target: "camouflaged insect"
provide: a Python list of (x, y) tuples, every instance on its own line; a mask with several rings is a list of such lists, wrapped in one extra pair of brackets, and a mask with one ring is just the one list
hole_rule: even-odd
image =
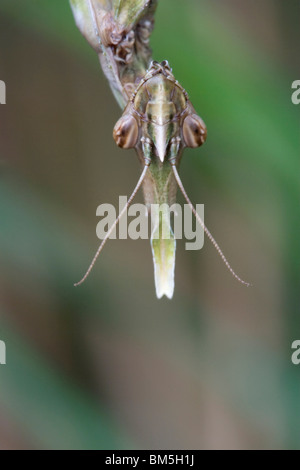
[(143, 171), (126, 207), (122, 210), (99, 247), (85, 275), (76, 285), (82, 284), (90, 273), (102, 249), (110, 235), (134, 198), (142, 184), (147, 207), (159, 206), (158, 213), (154, 214), (155, 223), (152, 228), (151, 241), (154, 265), (156, 292), (158, 299), (165, 295), (171, 299), (174, 291), (174, 275), (176, 243), (170, 221), (169, 207), (176, 201), (177, 186), (179, 187), (184, 197), (202, 228), (212, 243), (230, 272), (242, 284), (249, 285), (235, 274), (219, 246), (196, 211), (183, 186), (177, 170), (185, 147), (197, 148), (205, 142), (207, 133), (205, 124), (195, 111), (186, 92), (175, 78), (167, 61), (160, 63), (153, 61), (147, 70), (151, 55), (149, 40), (153, 27), (157, 0), (70, 0), (71, 5), (77, 26), (93, 48), (98, 52), (101, 65), (117, 101), (124, 110), (122, 116), (114, 127), (113, 136), (117, 144), (124, 149), (134, 148), (143, 166)]
[[(148, 207), (152, 204), (160, 205), (162, 209), (162, 218), (157, 217), (157, 223), (152, 232), (151, 241), (155, 274), (156, 293), (159, 298), (165, 295), (171, 299), (174, 289), (174, 276), (176, 243), (170, 222), (170, 217), (165, 204), (169, 206), (175, 202), (177, 186), (172, 169), (172, 165), (179, 165), (182, 152), (185, 147), (198, 147), (205, 142), (207, 133), (205, 123), (196, 113), (185, 91), (175, 78), (167, 61), (160, 63), (153, 61), (149, 69), (133, 94), (126, 107), (122, 116), (115, 126), (113, 133), (114, 138), (118, 146), (126, 149), (135, 148), (142, 163), (150, 166), (143, 183), (145, 201)], [(160, 238), (161, 232), (168, 235), (165, 239)]]

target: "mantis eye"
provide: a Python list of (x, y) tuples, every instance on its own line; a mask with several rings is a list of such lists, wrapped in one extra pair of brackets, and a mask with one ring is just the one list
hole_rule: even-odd
[(187, 147), (194, 148), (201, 146), (205, 142), (207, 134), (207, 130), (205, 125), (203, 121), (199, 116), (195, 114), (191, 114), (186, 117), (183, 123), (183, 135), (185, 143)]
[(161, 62), (161, 66), (165, 68), (166, 68), (171, 71), (171, 68), (168, 61), (167, 60), (163, 60), (165, 61)]
[(119, 119), (116, 124), (113, 131), (113, 137), (117, 145), (122, 148), (127, 149), (134, 148), (137, 142), (138, 138), (138, 124), (135, 118), (131, 114), (126, 114)]

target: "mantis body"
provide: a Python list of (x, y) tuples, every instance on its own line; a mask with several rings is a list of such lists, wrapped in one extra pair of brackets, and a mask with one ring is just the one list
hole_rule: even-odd
[[(114, 127), (113, 136), (118, 146), (125, 149), (135, 149), (143, 168), (141, 176), (126, 206), (111, 227), (95, 255), (85, 275), (76, 285), (82, 284), (90, 273), (101, 251), (123, 214), (131, 203), (140, 187), (143, 186), (145, 202), (149, 209), (152, 203), (166, 208), (175, 202), (177, 189), (179, 187), (196, 218), (233, 276), (244, 285), (249, 285), (234, 272), (217, 243), (206, 227), (189, 199), (178, 174), (178, 167), (185, 147), (195, 148), (200, 146), (205, 142), (207, 135), (206, 126), (191, 104), (187, 93), (175, 78), (167, 61), (160, 63), (153, 60), (143, 76), (137, 76), (138, 83), (135, 88), (132, 83), (120, 80), (120, 76), (125, 76), (124, 68), (121, 73), (113, 69), (115, 54), (123, 48), (110, 46), (106, 55), (103, 37), (107, 38), (109, 31), (116, 30), (110, 11), (100, 15), (104, 24), (108, 25), (104, 31), (106, 35), (97, 29), (96, 34), (102, 51), (100, 59), (108, 78), (117, 73), (117, 78), (113, 82), (113, 89), (115, 96), (121, 96), (127, 103), (121, 117)], [(165, 295), (169, 298), (173, 297), (176, 242), (171, 225), (168, 211), (163, 210), (152, 231), (151, 242), (154, 266), (156, 292), (158, 299)], [(98, 28), (96, 13), (92, 1), (88, 0), (93, 25)], [(126, 45), (127, 61), (132, 60), (131, 50)], [(123, 37), (127, 45), (129, 32)], [(123, 60), (126, 68), (126, 59), (116, 60), (117, 64)], [(166, 238), (159, 237), (161, 233), (168, 234)], [(128, 76), (133, 69), (129, 67)]]

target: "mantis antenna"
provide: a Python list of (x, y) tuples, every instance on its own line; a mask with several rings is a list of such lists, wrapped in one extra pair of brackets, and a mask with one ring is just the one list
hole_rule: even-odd
[(185, 190), (177, 170), (175, 163), (171, 162), (172, 166), (173, 172), (179, 188), (197, 220), (213, 245), (222, 259), (227, 268), (233, 276), (235, 278), (241, 283), (247, 287), (251, 286), (251, 284), (243, 280), (235, 273), (222, 251), (218, 244), (206, 226), (194, 207), (187, 194)]
[(99, 247), (86, 273), (82, 279), (78, 282), (73, 285), (76, 287), (80, 285), (86, 280), (93, 268), (104, 246), (109, 238), (111, 234), (130, 205), (134, 199), (144, 180), (147, 170), (149, 166), (149, 162), (146, 160), (144, 168), (136, 186), (126, 204), (108, 231), (105, 237)]

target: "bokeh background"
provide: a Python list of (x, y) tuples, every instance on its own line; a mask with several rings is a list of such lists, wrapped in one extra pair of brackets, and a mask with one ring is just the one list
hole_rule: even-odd
[(184, 251), (184, 241), (178, 243), (174, 300), (156, 300), (149, 241), (113, 240), (107, 244), (89, 280), (80, 288), (74, 288), (98, 246), (96, 208), (102, 203), (118, 204), (118, 195), (129, 195), (141, 173), (135, 154), (117, 149), (111, 131), (121, 112), (111, 94), (94, 52), (76, 29), (68, 0), (0, 0), (0, 78), (7, 84), (7, 105), (0, 105), (0, 339), (7, 343), (7, 366), (0, 366), (0, 449), (259, 449), (300, 448), (300, 368), (291, 363), (291, 343), (300, 338), (299, 307), (300, 252), (299, 247), (299, 108), (291, 103), (291, 83), (299, 77), (299, 0), (160, 0), (152, 42), (155, 60), (168, 59), (178, 80), (188, 91), (193, 104), (208, 126), (208, 141), (201, 149), (186, 151), (181, 166), (181, 176), (192, 201), (205, 204), (205, 221), (237, 272), (254, 286), (246, 289), (232, 278), (208, 241), (200, 252)]

